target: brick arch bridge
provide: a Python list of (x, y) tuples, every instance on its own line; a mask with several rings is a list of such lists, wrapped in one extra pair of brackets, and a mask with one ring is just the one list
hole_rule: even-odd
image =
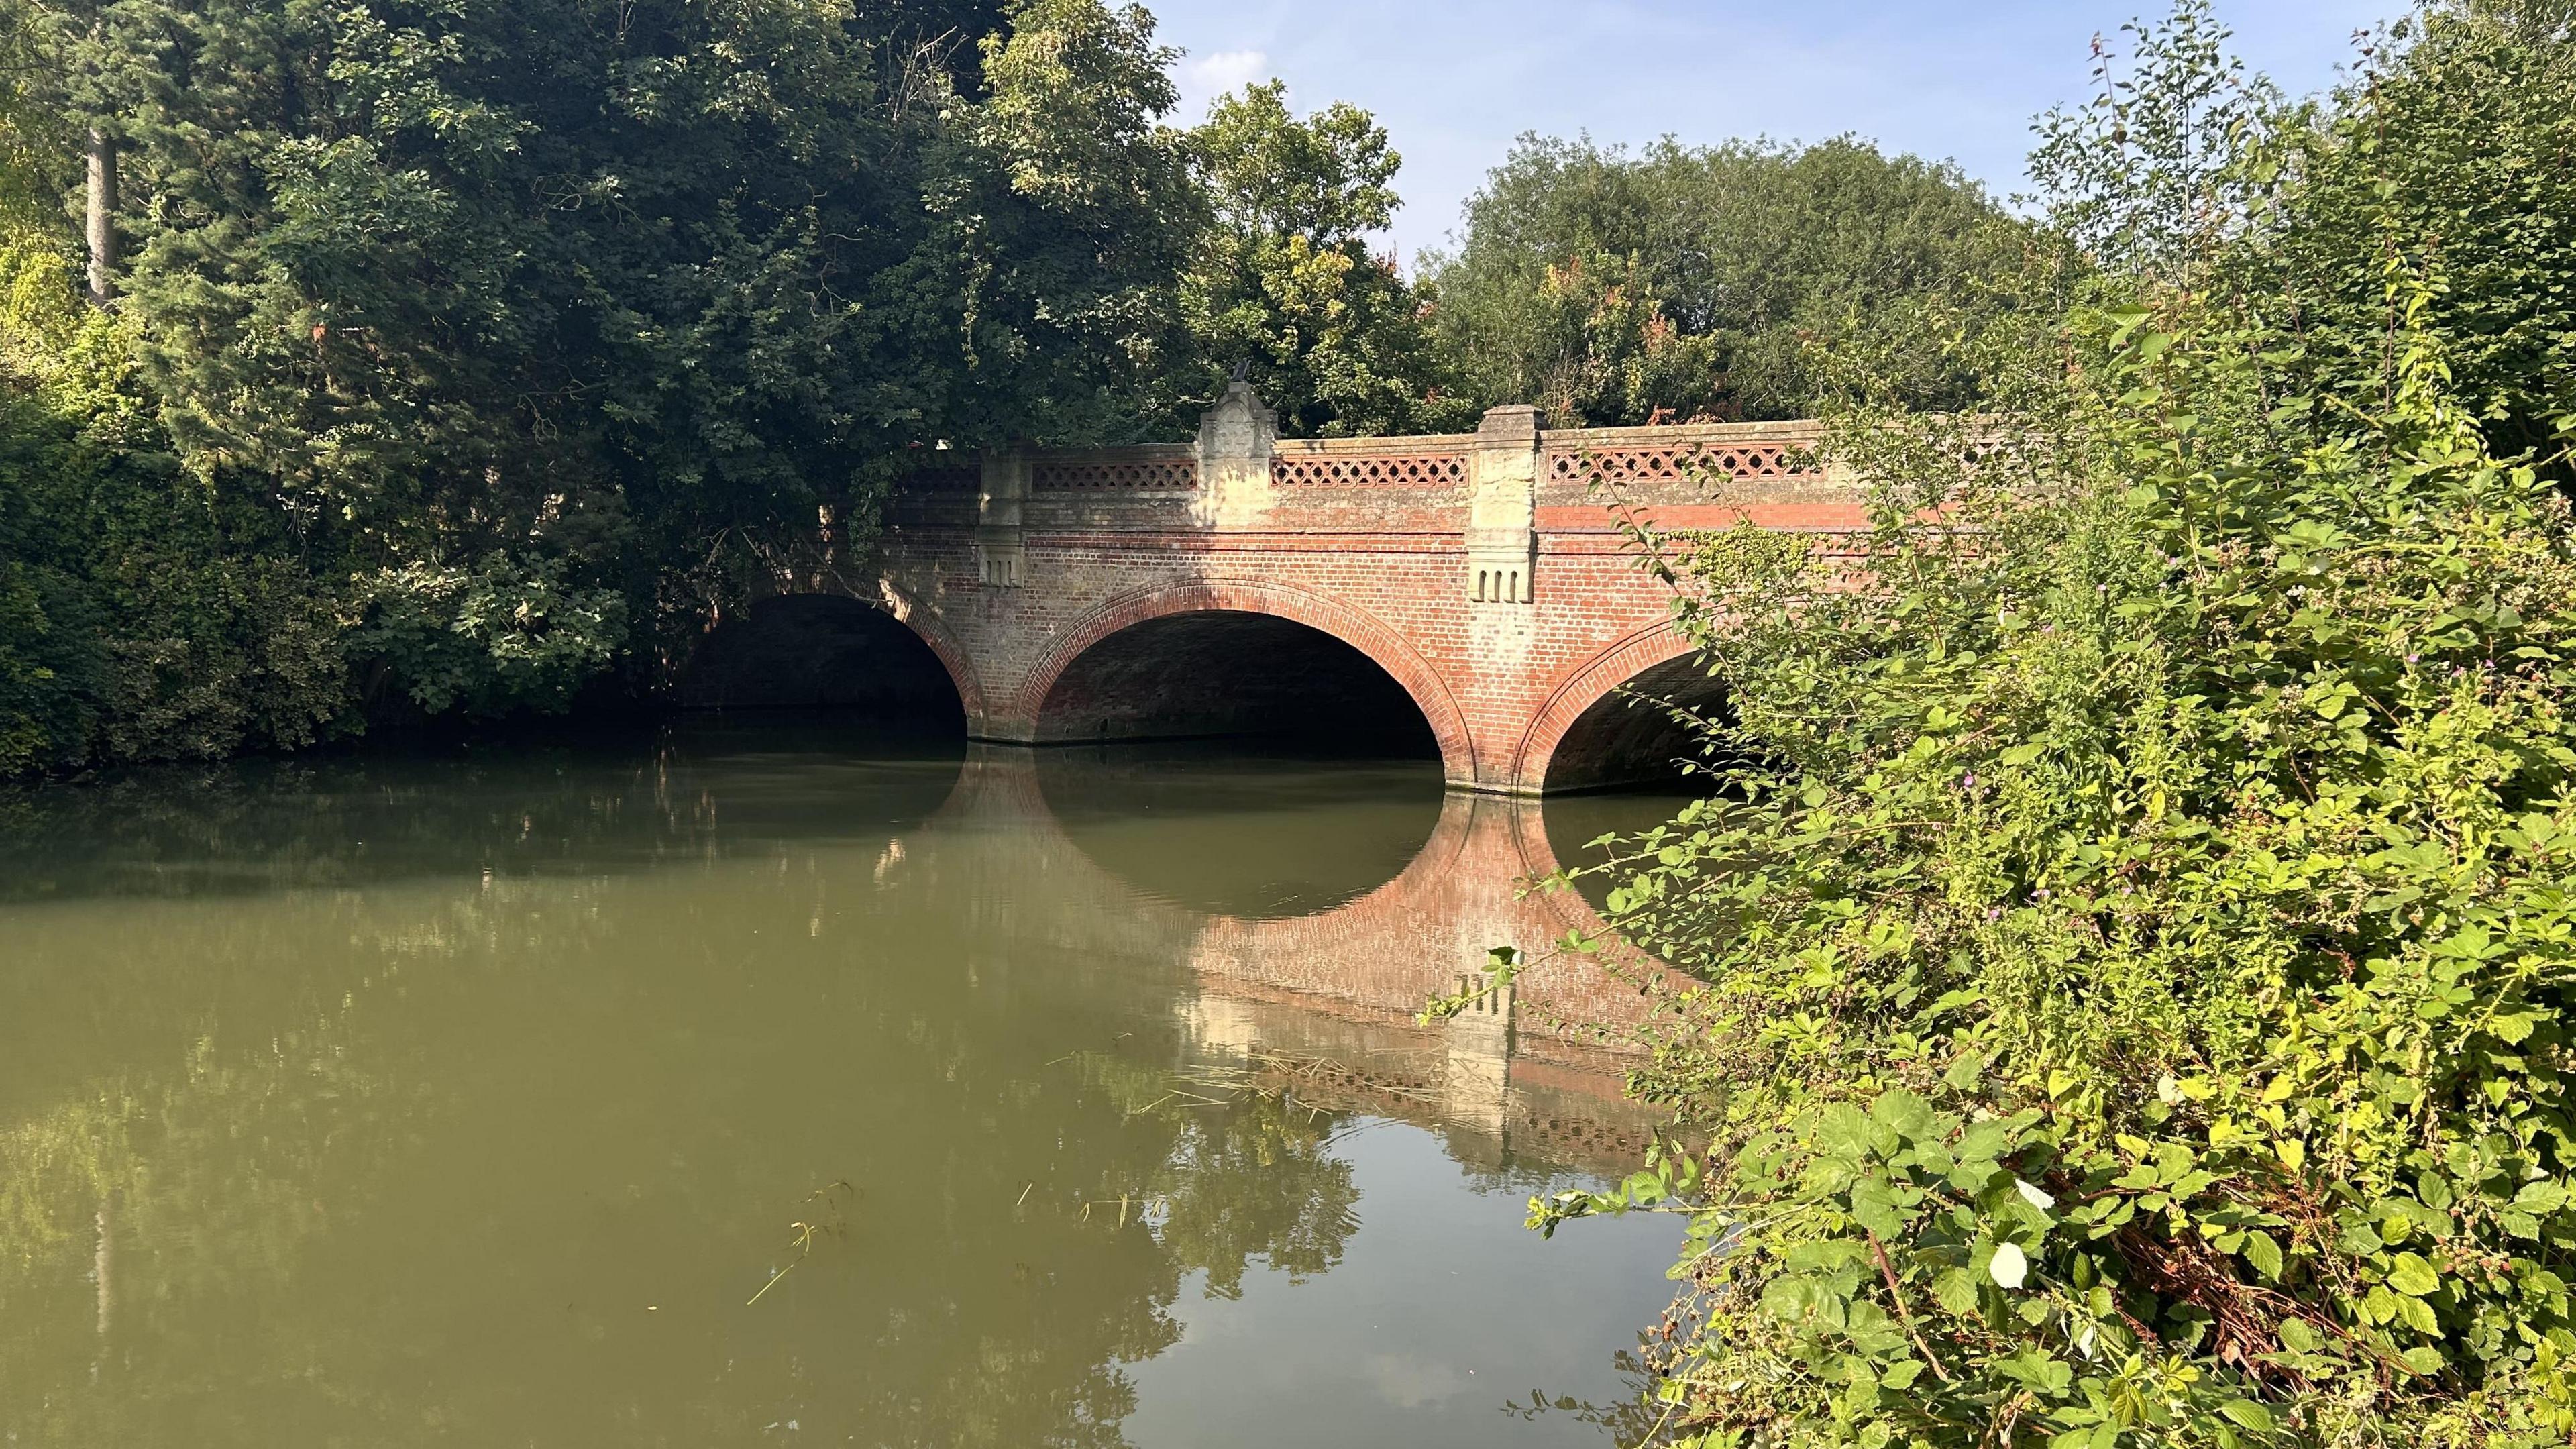
[(1816, 427), (1794, 422), (1550, 431), (1531, 407), (1495, 408), (1473, 434), (1339, 440), (1280, 440), (1270, 412), (1240, 383), (1204, 419), (1195, 444), (1105, 450), (1001, 453), (922, 470), (897, 491), (888, 511), (880, 569), (855, 592), (911, 626), (948, 668), (975, 738), (1024, 743), (1236, 731), (1331, 685), (1316, 634), (1358, 651), (1410, 699), (1436, 739), (1451, 786), (1488, 792), (1539, 793), (1665, 766), (1617, 756), (1653, 733), (1618, 693), (1630, 681), (1687, 682), (1667, 587), (1638, 565), (1608, 498), (1667, 528), (1757, 526), (1832, 535), (1864, 525), (1856, 489), (1806, 461)]

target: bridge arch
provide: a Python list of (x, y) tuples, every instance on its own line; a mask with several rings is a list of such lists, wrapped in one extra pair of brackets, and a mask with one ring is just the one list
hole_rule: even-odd
[(933, 614), (889, 581), (880, 584), (881, 597), (873, 602), (878, 609), (906, 627), (927, 646), (945, 668), (962, 705), (970, 734), (977, 733), (988, 716), (986, 696), (970, 656), (938, 623)]
[(898, 606), (897, 599), (834, 589), (782, 589), (757, 593), (741, 606), (722, 610), (674, 662), (671, 695), (683, 708), (857, 710), (904, 726), (971, 730), (984, 708), (982, 691), (967, 654), (931, 620)]
[(1035, 733), (1041, 729), (1048, 698), (1080, 659), (1112, 636), (1142, 624), (1183, 615), (1249, 614), (1278, 619), (1310, 628), (1356, 650), (1400, 686), (1421, 714), (1437, 744), (1448, 781), (1467, 785), (1477, 780), (1475, 751), (1464, 713), (1435, 668), (1393, 627), (1363, 610), (1325, 596), (1263, 582), (1212, 580), (1138, 590), (1109, 600), (1064, 630), (1031, 670), (1021, 687), (1012, 713)]
[(1674, 728), (1645, 702), (1619, 698), (1621, 687), (1633, 685), (1647, 697), (1679, 698), (1694, 704), (1714, 703), (1718, 691), (1697, 664), (1696, 651), (1673, 620), (1665, 619), (1640, 627), (1593, 656), (1558, 683), (1533, 718), (1516, 751), (1510, 777), (1517, 792), (1537, 793), (1653, 778), (1657, 751), (1671, 745)]

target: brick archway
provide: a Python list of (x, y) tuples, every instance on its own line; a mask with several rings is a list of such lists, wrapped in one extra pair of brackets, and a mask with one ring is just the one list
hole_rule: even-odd
[(985, 694), (969, 654), (918, 603), (888, 580), (880, 584), (881, 597), (876, 606), (919, 638), (940, 661), (958, 695), (972, 735), (988, 716)]
[(1477, 779), (1475, 750), (1463, 711), (1434, 667), (1390, 625), (1357, 608), (1326, 597), (1260, 582), (1212, 580), (1132, 592), (1110, 600), (1064, 630), (1023, 680), (1011, 713), (1034, 726), (1056, 684), (1078, 658), (1110, 636), (1147, 621), (1186, 614), (1230, 612), (1268, 616), (1313, 628), (1357, 650), (1397, 682), (1413, 700), (1438, 742), (1447, 779), (1468, 784)]
[(1585, 662), (1557, 685), (1534, 717), (1515, 752), (1510, 775), (1516, 790), (1532, 793), (1544, 791), (1549, 767), (1569, 730), (1586, 711), (1623, 684), (1652, 668), (1692, 654), (1693, 648), (1672, 620), (1666, 619), (1636, 630)]

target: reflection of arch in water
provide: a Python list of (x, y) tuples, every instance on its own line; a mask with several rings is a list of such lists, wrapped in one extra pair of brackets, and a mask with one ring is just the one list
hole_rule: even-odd
[(1678, 778), (1680, 759), (1697, 757), (1701, 743), (1693, 731), (1677, 723), (1661, 705), (1668, 702), (1702, 712), (1724, 707), (1723, 690), (1708, 674), (1691, 644), (1671, 620), (1639, 628), (1562, 679), (1534, 717), (1517, 750), (1512, 775), (1524, 790), (1550, 792)]
[(1558, 869), (1536, 803), (1521, 799), (1450, 792), (1429, 842), (1403, 872), (1380, 888), (1331, 911), (1279, 920), (1210, 917), (1194, 942), (1192, 964), (1198, 973), (1407, 1019), (1431, 996), (1453, 990), (1458, 978), (1482, 970), (1495, 946), (1518, 946), (1533, 962), (1517, 982), (1523, 1038), (1536, 1042), (1570, 1039), (1574, 1027), (1631, 1028), (1643, 1021), (1646, 1003), (1590, 957), (1555, 957), (1549, 948), (1573, 929), (1597, 934), (1602, 923), (1586, 902), (1570, 892), (1523, 891), (1526, 884)]
[[(1146, 700), (1099, 698), (1071, 702), (1058, 696), (1069, 680), (1082, 683), (1082, 662), (1127, 631), (1189, 617), (1257, 616), (1303, 626), (1354, 650), (1399, 687), (1427, 724), (1451, 781), (1473, 781), (1475, 758), (1463, 712), (1433, 666), (1390, 625), (1350, 605), (1299, 590), (1257, 581), (1209, 581), (1140, 591), (1109, 600), (1066, 631), (1029, 672), (1015, 711), (1038, 741), (1061, 741), (1151, 734), (1152, 727), (1136, 725)], [(1248, 658), (1229, 661), (1261, 668), (1269, 661)], [(1217, 729), (1183, 728), (1174, 733), (1223, 733)], [(1118, 728), (1101, 729), (1119, 714)], [(1203, 653), (1193, 663), (1217, 662)]]
[[(1600, 931), (1600, 918), (1577, 894), (1522, 890), (1522, 886), (1559, 868), (1536, 801), (1456, 792), (1440, 795), (1438, 821), (1420, 852), (1392, 879), (1348, 901), (1311, 914), (1269, 919), (1193, 910), (1103, 869), (1066, 834), (1046, 798), (1035, 751), (977, 744), (934, 822), (1010, 841), (1004, 874), (1025, 884), (1043, 880), (1051, 894), (1099, 901), (1098, 918), (1155, 923), (1197, 972), (1408, 1020), (1432, 995), (1452, 989), (1458, 976), (1482, 970), (1493, 946), (1518, 945), (1535, 958), (1570, 930)], [(1547, 1016), (1618, 1029), (1644, 1019), (1636, 989), (1610, 981), (1592, 959), (1540, 963), (1521, 977), (1521, 1000)]]
[(1348, 761), (1320, 770), (1289, 757), (1243, 751), (1239, 744), (1178, 743), (1046, 749), (1036, 753), (1038, 781), (1059, 828), (1085, 856), (1137, 892), (1212, 915), (1262, 919), (1315, 914), (1366, 896), (1397, 876), (1424, 850), (1440, 818), (1444, 791), (1436, 767), (1429, 760)]
[[(1308, 915), (1267, 919), (1192, 910), (1120, 879), (1084, 853), (1052, 816), (1033, 751), (978, 745), (937, 823), (990, 841), (992, 885), (969, 889), (988, 902), (1041, 885), (1053, 899), (1090, 901), (1082, 938), (1063, 935), (1063, 916), (1047, 911), (1054, 943), (1078, 951), (1159, 957), (1185, 963), (1201, 989), (1189, 1023), (1202, 1044), (1230, 1051), (1341, 1051), (1357, 1045), (1397, 1063), (1376, 1075), (1439, 1081), (1438, 1116), (1452, 1128), (1571, 1142), (1631, 1112), (1619, 1095), (1626, 1045), (1653, 1003), (1590, 957), (1540, 959), (1518, 982), (1518, 1028), (1497, 1032), (1474, 1020), (1426, 1030), (1413, 1024), (1425, 1001), (1485, 966), (1491, 947), (1514, 943), (1538, 957), (1569, 929), (1598, 930), (1598, 919), (1578, 895), (1520, 892), (1522, 881), (1557, 868), (1536, 802), (1446, 791), (1428, 843), (1394, 878), (1350, 901)], [(1631, 959), (1621, 973), (1631, 978), (1662, 969)]]

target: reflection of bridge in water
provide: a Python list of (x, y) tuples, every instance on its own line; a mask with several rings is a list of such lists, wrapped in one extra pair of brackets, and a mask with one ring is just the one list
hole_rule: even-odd
[[(1622, 1096), (1623, 1074), (1651, 1003), (1634, 982), (1662, 969), (1631, 959), (1615, 974), (1597, 957), (1550, 957), (1545, 948), (1571, 929), (1599, 930), (1599, 918), (1578, 895), (1522, 889), (1559, 868), (1536, 801), (1451, 791), (1438, 797), (1436, 821), (1419, 851), (1392, 879), (1326, 908), (1288, 917), (1231, 913), (1184, 905), (1104, 867), (1070, 835), (1047, 798), (1039, 751), (982, 744), (971, 749), (952, 793), (929, 823), (921, 865), (956, 878), (980, 927), (1014, 939), (1036, 931), (1068, 961), (1111, 956), (1180, 962), (1197, 988), (1181, 1007), (1185, 1032), (1202, 1053), (1248, 1066), (1262, 1083), (1323, 1107), (1365, 1110), (1443, 1127), (1462, 1157), (1491, 1161), (1508, 1152), (1566, 1164), (1626, 1164), (1642, 1146), (1650, 1116)], [(1425, 1028), (1416, 1017), (1431, 996), (1456, 990), (1501, 945), (1518, 945), (1536, 959), (1514, 984), (1447, 1022)]]
[[(1577, 900), (1515, 898), (1513, 877), (1554, 863), (1531, 804), (1443, 793), (1428, 764), (1277, 769), (1230, 754), (1197, 771), (1139, 751), (888, 753), (756, 732), (599, 757), (541, 756), (471, 766), (345, 761), (154, 777), (125, 794), (54, 795), (23, 853), (0, 857), (2, 1021), (20, 1022), (0, 1070), (0, 1438), (32, 1444), (224, 1443), (280, 1439), (605, 1442), (641, 1423), (694, 1425), (699, 1440), (753, 1443), (789, 1408), (818, 1439), (929, 1444), (1113, 1443), (1136, 1398), (1129, 1369), (1175, 1342), (1189, 1283), (1224, 1297), (1260, 1271), (1313, 1276), (1344, 1262), (1368, 1159), (1444, 1196), (1382, 1197), (1367, 1211), (1392, 1229), (1458, 1230), (1457, 1161), (1480, 1186), (1537, 1187), (1537, 1168), (1630, 1166), (1649, 1118), (1619, 1098), (1621, 1056), (1550, 1019), (1635, 1020), (1639, 1004), (1577, 962), (1533, 972), (1514, 1024), (1498, 1010), (1427, 1030), (1411, 1014), (1499, 941), (1538, 942), (1588, 918)], [(1516, 1284), (1568, 1282), (1513, 1252), (1462, 1260), (1485, 1278), (1457, 1310), (1507, 1324)], [(806, 1255), (781, 1248), (780, 1223), (843, 1210), (851, 1229)], [(1422, 1124), (1344, 1152), (1345, 1113)], [(1180, 1098), (1218, 1079), (1270, 1090), (1207, 1103)]]

